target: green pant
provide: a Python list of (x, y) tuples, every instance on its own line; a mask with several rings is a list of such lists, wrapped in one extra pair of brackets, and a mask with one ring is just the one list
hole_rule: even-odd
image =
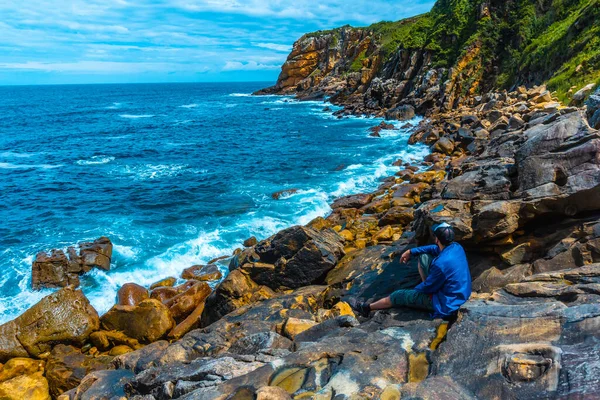
[[(433, 308), (432, 300), (430, 295), (411, 289), (401, 289), (394, 292), (389, 296), (394, 307), (406, 307), (427, 310), (431, 311)], [(432, 255), (422, 254), (419, 258), (419, 264), (424, 273), (425, 277), (427, 277), (429, 273), (429, 268), (433, 259)]]

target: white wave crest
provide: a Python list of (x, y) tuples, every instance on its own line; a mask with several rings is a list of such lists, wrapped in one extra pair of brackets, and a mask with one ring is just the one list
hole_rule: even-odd
[(22, 164), (4, 163), (0, 163), (0, 169), (53, 169), (63, 167), (63, 165), (61, 164), (54, 165), (46, 164)]
[(195, 108), (199, 105), (195, 103), (192, 104), (182, 105), (178, 107), (183, 108), (188, 108), (186, 109)]
[(1, 153), (0, 152), (0, 157), (11, 158), (29, 158), (37, 154), (38, 153), (20, 153), (8, 151), (6, 151)]
[(155, 116), (156, 115), (146, 114), (138, 115), (126, 114), (123, 114), (119, 115), (121, 118), (132, 119), (151, 118)]
[(97, 165), (106, 164), (110, 162), (115, 160), (115, 157), (109, 156), (94, 156), (90, 158), (92, 159), (86, 160), (80, 160), (76, 161), (76, 164), (81, 165)]

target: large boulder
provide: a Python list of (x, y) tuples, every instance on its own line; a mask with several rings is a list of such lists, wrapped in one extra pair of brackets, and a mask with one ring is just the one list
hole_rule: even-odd
[(149, 298), (148, 290), (140, 285), (133, 283), (126, 283), (118, 289), (117, 296), (117, 305), (123, 305), (134, 306), (138, 304), (145, 299)]
[(343, 239), (332, 230), (325, 230), (317, 231), (311, 228), (299, 226), (295, 226), (284, 230), (255, 246), (254, 250), (259, 261), (246, 263), (241, 267), (253, 281), (260, 285), (264, 285), (274, 290), (292, 289), (310, 285), (322, 283), (328, 271), (332, 269), (344, 254), (343, 245)]
[(79, 243), (79, 252), (73, 247), (69, 247), (67, 252), (68, 256), (61, 250), (53, 250), (48, 254), (44, 252), (37, 254), (32, 266), (32, 286), (35, 291), (42, 288), (65, 287), (69, 285), (79, 286), (79, 276), (95, 267), (108, 271), (110, 267), (113, 246), (110, 240), (106, 237), (102, 237), (92, 242)]
[(97, 313), (81, 291), (67, 287), (47, 296), (14, 320), (0, 326), (0, 361), (17, 356), (24, 356), (28, 355), (36, 357), (43, 353), (50, 351), (53, 346), (61, 343), (81, 346), (88, 338), (91, 333), (99, 329), (99, 319)]
[(156, 341), (166, 335), (174, 326), (174, 321), (168, 307), (163, 304), (159, 301), (154, 299), (145, 299), (136, 306), (129, 306), (115, 305), (105, 314), (100, 319), (103, 329), (121, 331), (127, 336), (143, 343), (148, 343)]

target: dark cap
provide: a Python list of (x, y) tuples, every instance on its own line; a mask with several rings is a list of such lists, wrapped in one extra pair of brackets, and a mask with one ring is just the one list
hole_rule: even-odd
[(455, 237), (455, 233), (453, 227), (447, 223), (443, 222), (442, 223), (433, 225), (433, 233), (435, 237), (439, 240), (442, 245), (446, 246), (453, 242)]

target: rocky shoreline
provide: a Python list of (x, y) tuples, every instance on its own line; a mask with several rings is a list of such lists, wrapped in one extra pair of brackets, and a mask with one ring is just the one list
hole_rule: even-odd
[[(589, 126), (590, 108), (564, 107), (543, 86), (509, 92), (488, 93), (452, 111), (432, 113), (414, 129), (409, 143), (429, 144), (432, 153), (418, 166), (397, 160), (397, 175), (384, 179), (376, 191), (336, 199), (329, 216), (284, 230), (261, 242), (251, 238), (232, 256), (183, 270), (180, 284), (171, 276), (147, 288), (131, 283), (120, 288), (115, 307), (100, 317), (76, 285), (78, 275), (94, 267), (109, 269), (113, 246), (106, 237), (63, 253), (39, 254), (32, 268), (35, 284), (63, 287), (0, 329), (0, 399), (269, 399), (544, 398), (592, 398), (600, 392), (600, 344), (597, 332), (600, 315), (600, 133)], [(351, 296), (371, 301), (401, 287), (413, 287), (419, 279), (414, 262), (401, 266), (394, 254), (429, 241), (429, 226), (444, 221), (453, 225), (468, 254), (475, 293), (461, 309), (457, 322), (450, 326), (421, 312), (406, 310), (373, 313), (369, 318), (356, 317), (345, 301)], [(228, 263), (229, 273), (212, 291), (207, 282), (222, 280), (215, 262)]]

